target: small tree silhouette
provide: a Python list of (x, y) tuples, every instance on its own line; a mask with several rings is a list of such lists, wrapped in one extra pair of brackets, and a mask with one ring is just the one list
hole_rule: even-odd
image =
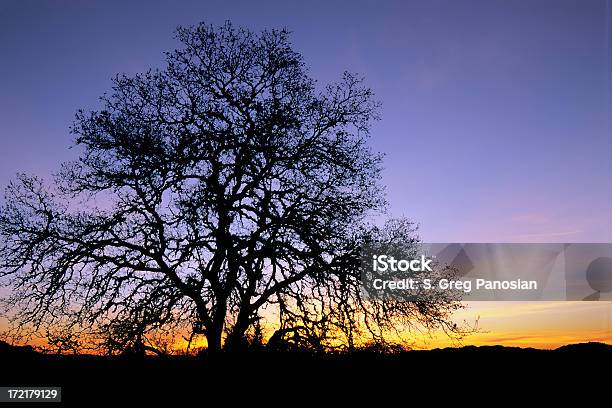
[(46, 340), (51, 352), (58, 354), (62, 354), (68, 352), (75, 354), (77, 354), (82, 348), (81, 340), (78, 334), (70, 330), (69, 328), (60, 327), (53, 329), (47, 329), (45, 335)]
[[(293, 50), (286, 30), (265, 31), (257, 34), (227, 24), (218, 28), (202, 24), (176, 30), (181, 48), (166, 54), (166, 67), (130, 77), (116, 76), (111, 93), (101, 98), (103, 109), (87, 113), (79, 110), (72, 129), (81, 158), (63, 165), (52, 187), (37, 178), (21, 175), (9, 185), (0, 219), (0, 275), (9, 279), (14, 293), (7, 301), (17, 325), (35, 330), (52, 326), (60, 318), (85, 329), (108, 333), (109, 347), (144, 348), (143, 335), (150, 330), (182, 329), (205, 336), (209, 350), (234, 349), (248, 344), (248, 330), (258, 332), (261, 318), (281, 325), (271, 340), (306, 344), (308, 348), (321, 349), (337, 344), (353, 347), (356, 337), (365, 335), (380, 342), (399, 324), (421, 323), (460, 332), (449, 320), (449, 315), (458, 305), (455, 299), (442, 297), (420, 302), (396, 302), (386, 305), (361, 297), (358, 248), (365, 236), (374, 234), (364, 225), (364, 216), (384, 209), (385, 202), (380, 182), (381, 156), (370, 151), (366, 144), (371, 122), (377, 118), (378, 104), (359, 78), (346, 72), (339, 83), (319, 89), (305, 68), (301, 55)], [(413, 243), (411, 224), (403, 221), (393, 227), (404, 232), (396, 237)]]

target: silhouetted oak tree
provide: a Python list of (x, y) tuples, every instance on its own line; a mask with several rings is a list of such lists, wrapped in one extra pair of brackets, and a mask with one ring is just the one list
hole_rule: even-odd
[(355, 336), (368, 334), (377, 341), (399, 321), (454, 328), (447, 315), (457, 306), (453, 299), (441, 298), (426, 302), (396, 302), (392, 306), (361, 298), (357, 250), (365, 231), (364, 216), (385, 206), (380, 181), (380, 157), (365, 145), (371, 123), (377, 116), (377, 103), (359, 78), (346, 73), (340, 81), (321, 90), (309, 76), (301, 56), (293, 50), (286, 31), (267, 31), (257, 34), (227, 24), (219, 29), (204, 24), (176, 31), (182, 47), (167, 54), (165, 68), (137, 75), (115, 77), (112, 92), (102, 98), (102, 109), (91, 112), (79, 111), (72, 129), (80, 159), (63, 165), (52, 187), (35, 178), (23, 175), (10, 184), (0, 218), (1, 249), (1, 275), (10, 279), (14, 293), (7, 301), (20, 328), (34, 330), (60, 323), (81, 330), (107, 331), (127, 344), (137, 338), (139, 343), (149, 332), (178, 329), (205, 336), (210, 350), (241, 348), (262, 319), (276, 327), (270, 342), (294, 341), (319, 350), (336, 344), (353, 345)]

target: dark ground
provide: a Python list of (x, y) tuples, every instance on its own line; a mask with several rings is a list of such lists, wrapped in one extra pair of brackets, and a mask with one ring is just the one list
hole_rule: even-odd
[[(143, 401), (155, 402), (157, 406), (169, 401), (174, 403), (165, 406), (234, 406), (241, 402), (255, 405), (344, 406), (358, 402), (364, 406), (367, 400), (378, 406), (392, 400), (414, 403), (416, 397), (436, 406), (443, 402), (483, 402), (494, 406), (511, 401), (528, 404), (538, 397), (548, 402), (574, 394), (585, 398), (579, 405), (596, 405), (593, 399), (604, 398), (604, 406), (609, 406), (612, 395), (612, 346), (599, 343), (587, 343), (567, 346), (551, 351), (500, 347), (470, 347), (424, 351), (410, 351), (389, 355), (367, 352), (338, 355), (322, 355), (296, 352), (284, 353), (261, 352), (245, 354), (223, 355), (214, 359), (209, 357), (115, 357), (56, 355), (44, 355), (27, 348), (16, 348), (0, 343), (0, 386), (61, 386), (63, 402), (76, 406), (123, 406), (140, 406)], [(131, 404), (119, 404), (127, 399)]]

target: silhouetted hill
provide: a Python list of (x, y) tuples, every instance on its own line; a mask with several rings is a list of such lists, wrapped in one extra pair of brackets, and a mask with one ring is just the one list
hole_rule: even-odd
[(231, 401), (280, 401), (280, 395), (287, 393), (316, 405), (321, 393), (332, 393), (324, 401), (346, 404), (347, 399), (359, 401), (367, 393), (385, 399), (388, 392), (427, 392), (434, 396), (442, 388), (446, 396), (450, 392), (470, 392), (476, 395), (489, 391), (512, 393), (517, 388), (534, 387), (538, 389), (546, 382), (553, 382), (564, 391), (563, 383), (570, 382), (574, 390), (580, 380), (596, 381), (603, 378), (592, 374), (611, 366), (612, 358), (612, 345), (600, 343), (587, 343), (564, 346), (555, 350), (494, 346), (472, 346), (383, 354), (371, 351), (339, 354), (317, 354), (302, 352), (259, 352), (202, 357), (172, 356), (163, 358), (151, 356), (130, 356), (110, 357), (90, 355), (52, 355), (38, 353), (30, 347), (16, 347), (0, 342), (0, 385), (13, 386), (22, 385), (63, 386), (63, 400), (81, 406), (81, 401), (92, 401), (114, 403), (124, 400), (158, 402), (162, 399), (210, 401), (213, 395)]
[(588, 342), (584, 343), (571, 344), (559, 347), (554, 351), (567, 352), (578, 352), (582, 353), (587, 352), (601, 352), (612, 353), (612, 345), (604, 343), (598, 342)]
[(0, 355), (9, 354), (17, 354), (21, 355), (26, 354), (37, 353), (32, 346), (28, 345), (22, 346), (17, 346), (11, 345), (3, 341), (0, 341)]

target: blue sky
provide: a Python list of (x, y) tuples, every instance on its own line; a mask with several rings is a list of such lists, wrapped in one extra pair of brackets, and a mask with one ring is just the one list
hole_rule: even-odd
[(0, 185), (5, 185), (19, 170), (46, 176), (58, 168), (59, 161), (76, 157), (68, 129), (77, 108), (96, 108), (97, 98), (110, 88), (110, 78), (117, 73), (136, 73), (162, 64), (162, 52), (177, 46), (171, 35), (175, 26), (206, 22), (221, 25), (225, 20), (254, 29), (286, 27), (292, 31), (295, 48), (303, 54), (313, 76), (323, 83), (337, 79), (345, 69), (363, 75), (383, 103), (382, 120), (374, 126), (371, 144), (375, 149), (386, 153), (384, 181), (387, 187), (391, 215), (406, 215), (421, 225), (421, 236), (428, 241), (493, 242), (612, 242), (612, 170), (610, 30), (612, 7), (607, 0), (439, 1), (304, 2), (162, 1), (3, 1), (0, 5)]

